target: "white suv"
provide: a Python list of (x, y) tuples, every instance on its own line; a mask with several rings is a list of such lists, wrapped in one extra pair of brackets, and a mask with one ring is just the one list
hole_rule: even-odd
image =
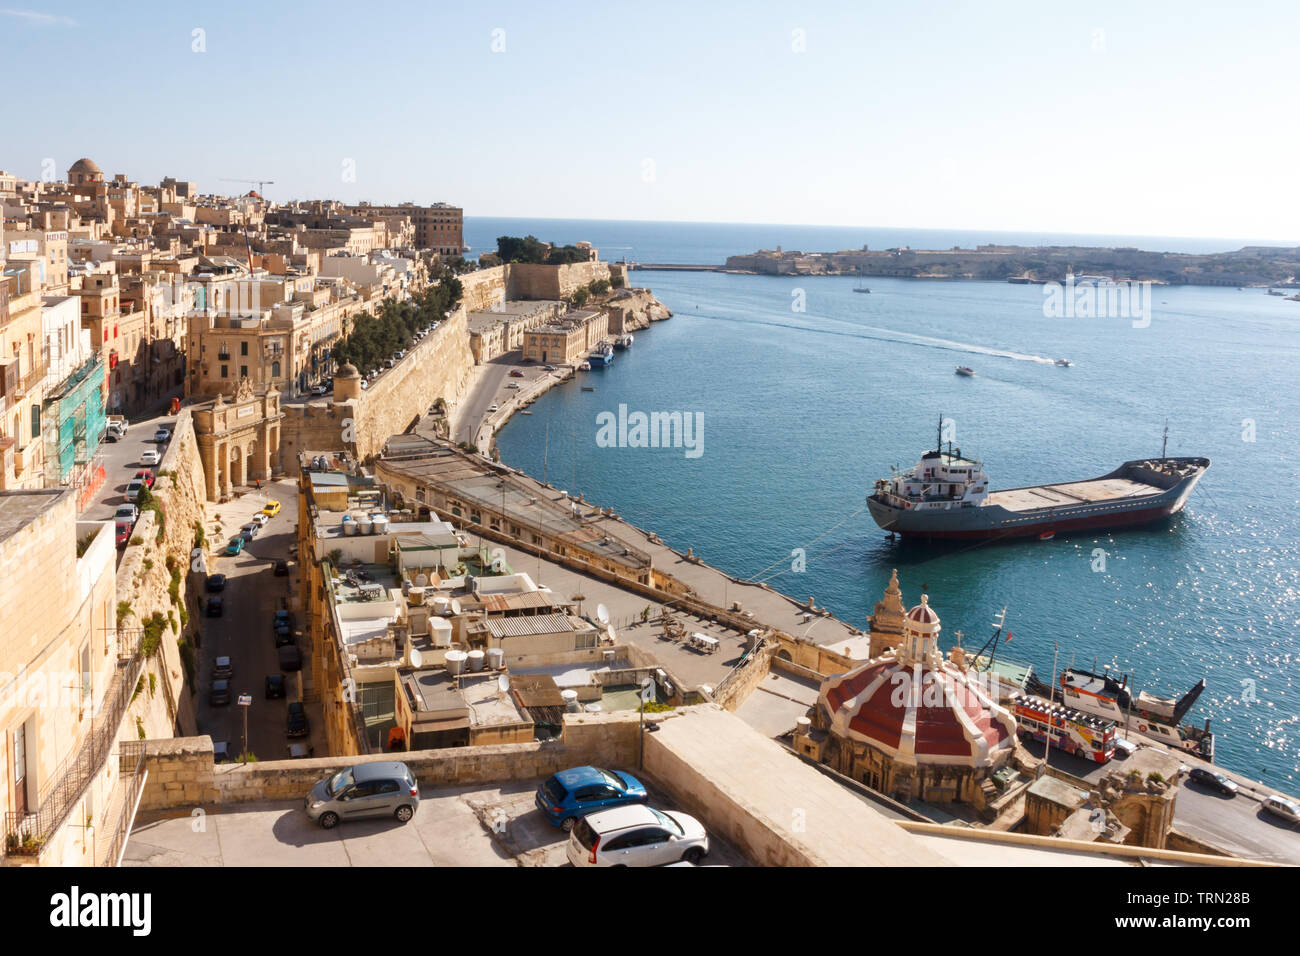
[(696, 863), (709, 853), (708, 835), (700, 822), (685, 813), (660, 811), (643, 804), (623, 806), (587, 815), (574, 824), (567, 849), (568, 860), (576, 867), (605, 866), (656, 866), (684, 861)]

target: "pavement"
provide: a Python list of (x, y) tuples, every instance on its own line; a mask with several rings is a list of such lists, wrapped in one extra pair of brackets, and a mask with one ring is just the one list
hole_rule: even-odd
[(815, 705), (818, 697), (819, 684), (811, 680), (772, 671), (759, 683), (735, 712), (736, 716), (767, 737), (775, 738), (783, 736), (794, 728), (799, 717), (805, 716), (810, 708)]
[[(227, 574), (222, 617), (202, 616), (197, 707), (198, 732), (229, 743), (232, 756), (242, 753), (244, 709), (233, 700), (230, 705), (210, 705), (208, 695), (216, 656), (231, 656), (234, 670), (232, 698), (247, 692), (254, 700), (248, 709), (248, 750), (262, 760), (286, 759), (290, 742), (305, 743), (325, 753), (321, 704), (312, 700), (307, 641), (299, 642), (304, 654), (304, 671), (286, 675), (286, 697), (267, 701), (264, 692), (266, 675), (280, 673), (272, 625), (274, 610), (291, 607), (298, 578), (298, 563), (291, 559), (290, 549), (296, 546), (296, 490), (291, 480), (280, 480), (219, 505), (209, 505), (208, 536), (212, 547), (224, 548), (225, 542), (273, 497), (283, 506), (239, 556), (207, 555), (208, 572)], [(290, 740), (285, 733), (288, 700), (301, 699), (305, 692), (311, 736)], [(276, 559), (289, 559), (289, 577), (275, 577), (273, 570)], [(302, 614), (294, 608), (294, 627), (302, 627)], [(220, 515), (221, 536), (214, 535), (215, 516)]]
[[(451, 440), (457, 443), (469, 442), (485, 452), (494, 424), (497, 428), (509, 417), (516, 404), (523, 404), (572, 374), (571, 368), (563, 367), (555, 372), (547, 372), (542, 365), (522, 362), (522, 351), (515, 350), (471, 370), (471, 380), (464, 396), (452, 406)], [(511, 370), (523, 372), (522, 377), (511, 377)], [(493, 404), (499, 405), (498, 413), (488, 411)]]
[[(495, 786), (453, 787), (422, 790), (420, 806), (414, 818), (405, 825), (389, 820), (352, 821), (327, 832), (306, 819), (300, 800), (242, 804), (224, 811), (137, 822), (127, 843), (122, 866), (291, 866), (295, 867), (388, 866), (567, 866), (567, 834), (547, 821), (533, 803), (539, 779)], [(749, 862), (729, 843), (711, 836), (710, 852), (703, 865), (746, 866)], [(674, 805), (650, 781), (651, 806), (673, 809)]]

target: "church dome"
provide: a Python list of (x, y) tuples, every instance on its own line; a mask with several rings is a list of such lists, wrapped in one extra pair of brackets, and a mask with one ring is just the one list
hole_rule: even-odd
[(75, 162), (70, 168), (70, 172), (91, 175), (102, 175), (102, 171), (98, 165), (91, 159), (83, 157)]
[(339, 378), (359, 378), (360, 374), (356, 366), (349, 362), (341, 366), (337, 374)]
[(912, 625), (921, 625), (927, 628), (937, 628), (940, 622), (939, 615), (928, 605), (928, 595), (922, 595), (922, 603), (911, 609), (907, 614), (907, 622)]

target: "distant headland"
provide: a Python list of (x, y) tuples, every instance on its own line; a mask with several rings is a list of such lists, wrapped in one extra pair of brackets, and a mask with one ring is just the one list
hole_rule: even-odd
[(1071, 274), (1085, 274), (1117, 281), (1149, 281), (1159, 284), (1300, 288), (1300, 247), (1247, 246), (1231, 252), (1200, 254), (1143, 251), (1135, 247), (1023, 246), (988, 244), (969, 249), (922, 250), (904, 247), (808, 253), (780, 248), (730, 256), (720, 266), (629, 263), (629, 268), (727, 272), (740, 274), (812, 276), (835, 275), (929, 279), (971, 279), (1034, 283), (1063, 281)]

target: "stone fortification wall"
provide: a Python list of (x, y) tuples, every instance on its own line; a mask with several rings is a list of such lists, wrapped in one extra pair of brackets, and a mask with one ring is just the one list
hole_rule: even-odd
[(671, 317), (671, 312), (661, 303), (655, 297), (649, 289), (635, 289), (623, 295), (616, 295), (601, 305), (609, 314), (609, 333), (614, 334), (621, 334), (647, 328), (652, 321), (659, 321)]
[(507, 296), (507, 287), (506, 266), (502, 265), (469, 273), (459, 276), (462, 286), (462, 304), (467, 312), (488, 309), (497, 304), (504, 302)]
[(598, 279), (610, 279), (610, 267), (606, 262), (595, 261), (556, 266), (514, 263), (507, 266), (508, 290), (511, 299), (543, 299), (550, 300), (567, 298), (578, 288)]

